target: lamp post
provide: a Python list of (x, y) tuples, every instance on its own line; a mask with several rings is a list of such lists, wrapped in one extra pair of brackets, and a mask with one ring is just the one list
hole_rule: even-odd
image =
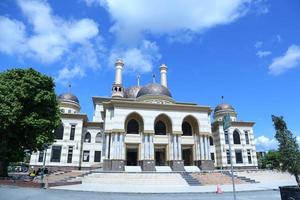
[(230, 138), (229, 129), (231, 125), (231, 119), (229, 113), (227, 113), (223, 118), (223, 129), (226, 134), (227, 132), (229, 143), (228, 141), (229, 147), (229, 153), (231, 168), (231, 174), (233, 189), (234, 200), (236, 200), (236, 195), (235, 184), (233, 170), (233, 163), (232, 156), (231, 145)]
[(47, 155), (46, 152), (48, 148), (50, 145), (51, 144), (46, 143), (44, 144), (43, 145), (44, 153), (43, 157), (44, 157), (42, 170), (41, 174), (42, 172), (41, 177), (42, 183), (44, 183), (44, 173), (45, 169), (46, 155)]

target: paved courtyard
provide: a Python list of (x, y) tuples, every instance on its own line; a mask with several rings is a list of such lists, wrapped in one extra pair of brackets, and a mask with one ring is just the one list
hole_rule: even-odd
[[(41, 200), (39, 199), (48, 200), (80, 200), (84, 199), (93, 200), (141, 200), (139, 199), (148, 200), (197, 200), (216, 200), (220, 199), (225, 200), (229, 200), (233, 199), (232, 193), (214, 194), (216, 193), (202, 193), (168, 194), (137, 194), (115, 193), (86, 192), (75, 191), (55, 190), (51, 190), (31, 188), (23, 188), (11, 186), (0, 186), (0, 200)], [(280, 195), (278, 191), (267, 190), (269, 191), (262, 191), (240, 192), (237, 193), (237, 200), (256, 200), (261, 199), (276, 200), (280, 200)]]

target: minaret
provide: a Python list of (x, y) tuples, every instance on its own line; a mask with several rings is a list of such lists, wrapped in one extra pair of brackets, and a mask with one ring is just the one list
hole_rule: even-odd
[(167, 88), (167, 66), (164, 64), (163, 63), (160, 67), (161, 82), (161, 85)]
[(118, 59), (115, 64), (115, 79), (114, 83), (112, 87), (112, 96), (113, 98), (117, 97), (118, 98), (122, 98), (124, 95), (124, 89), (122, 83), (122, 72), (124, 64), (122, 60), (120, 59)]

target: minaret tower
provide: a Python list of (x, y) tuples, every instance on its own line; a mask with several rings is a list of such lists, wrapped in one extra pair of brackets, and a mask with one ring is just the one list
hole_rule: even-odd
[(161, 85), (167, 88), (167, 66), (164, 64), (163, 63), (160, 67), (161, 82)]
[(124, 88), (122, 84), (122, 72), (124, 64), (122, 60), (120, 59), (118, 59), (115, 64), (115, 79), (114, 83), (112, 87), (112, 97), (115, 98), (122, 98), (124, 95)]

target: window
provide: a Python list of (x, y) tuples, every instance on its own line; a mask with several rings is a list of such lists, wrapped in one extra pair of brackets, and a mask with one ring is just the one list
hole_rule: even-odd
[(95, 151), (94, 158), (94, 162), (100, 162), (101, 160), (101, 151)]
[(39, 153), (38, 162), (43, 162), (44, 156), (44, 151), (40, 151)]
[(214, 145), (213, 141), (213, 137), (209, 137), (210, 146), (213, 146)]
[(248, 163), (251, 164), (252, 164), (251, 150), (248, 149), (247, 151)]
[(245, 136), (246, 144), (249, 144), (249, 135), (246, 131)]
[(130, 134), (139, 134), (139, 123), (134, 119), (132, 119), (128, 121), (127, 126), (127, 133)]
[(90, 143), (91, 141), (91, 135), (88, 131), (85, 135), (84, 140), (84, 142)]
[(71, 110), (69, 108), (68, 113), (71, 113)]
[(229, 139), (228, 134), (229, 133), (225, 132), (225, 144), (229, 144)]
[(230, 153), (230, 151), (228, 150), (226, 150), (227, 164), (231, 164)]
[(238, 164), (243, 163), (242, 152), (241, 150), (235, 150), (236, 163)]
[(61, 155), (61, 151), (62, 147), (60, 146), (52, 146), (51, 158), (50, 162), (60, 162)]
[(192, 136), (192, 129), (191, 125), (187, 122), (186, 121), (182, 123), (182, 131), (184, 136)]
[(89, 162), (89, 155), (90, 151), (83, 151), (83, 162)]
[(101, 133), (99, 133), (101, 132), (97, 133), (95, 140), (95, 143), (101, 143)]
[(60, 123), (60, 124), (56, 130), (55, 131), (55, 139), (63, 139), (64, 128), (63, 123)]
[(238, 131), (234, 131), (233, 134), (233, 138), (234, 144), (241, 144), (240, 137), (240, 133), (239, 135)]
[(156, 122), (155, 125), (155, 135), (166, 135), (166, 128), (165, 124), (161, 121), (160, 120)]
[(214, 153), (211, 153), (211, 160), (215, 161), (213, 160), (215, 160)]
[(76, 125), (74, 124), (71, 125), (70, 139), (70, 140), (74, 140), (75, 135), (75, 131)]
[(73, 150), (73, 146), (69, 146), (68, 150), (67, 163), (72, 163), (72, 158)]

